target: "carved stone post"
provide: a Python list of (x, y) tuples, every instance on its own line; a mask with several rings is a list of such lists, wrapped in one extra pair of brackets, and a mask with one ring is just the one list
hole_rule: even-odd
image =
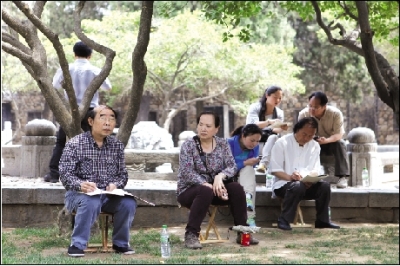
[(379, 184), (380, 172), (381, 163), (377, 150), (378, 146), (375, 139), (375, 134), (371, 129), (364, 127), (358, 127), (353, 129), (348, 133), (347, 137), (350, 143), (348, 145), (347, 149), (349, 153), (349, 158), (351, 170), (351, 185), (355, 187), (356, 186), (362, 186), (362, 182), (361, 173), (363, 168), (365, 167), (368, 169), (370, 181), (370, 185)]
[(43, 119), (36, 119), (27, 123), (25, 127), (25, 132), (26, 136), (22, 137), (22, 139), (20, 169), (20, 175), (26, 177), (42, 177), (48, 172), (49, 163), (56, 139), (55, 135), (56, 129), (55, 125), (50, 121)]

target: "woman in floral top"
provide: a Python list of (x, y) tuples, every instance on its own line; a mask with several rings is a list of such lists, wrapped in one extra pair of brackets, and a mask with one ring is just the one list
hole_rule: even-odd
[[(211, 204), (216, 205), (229, 205), (234, 219), (234, 224), (246, 226), (247, 214), (245, 193), (242, 186), (236, 182), (231, 182), (236, 174), (237, 170), (236, 164), (226, 139), (220, 138), (215, 136), (219, 130), (220, 120), (218, 116), (212, 112), (207, 111), (200, 114), (197, 120), (197, 135), (192, 139), (185, 141), (181, 146), (177, 187), (177, 200), (181, 205), (190, 209), (188, 222), (186, 227), (185, 240), (185, 247), (193, 249), (198, 249), (202, 247), (198, 239), (201, 230), (200, 226), (207, 213), (208, 209)], [(240, 234), (238, 234), (237, 241), (240, 245)]]

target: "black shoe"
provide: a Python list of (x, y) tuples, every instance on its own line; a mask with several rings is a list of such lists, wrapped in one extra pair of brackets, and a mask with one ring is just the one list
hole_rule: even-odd
[(73, 245), (71, 245), (68, 249), (68, 255), (72, 257), (83, 257), (85, 255), (83, 250), (80, 249)]
[(319, 220), (316, 220), (315, 223), (315, 228), (325, 228), (340, 229), (340, 226), (333, 223), (332, 222), (326, 223)]
[(281, 217), (279, 218), (278, 219), (277, 227), (283, 230), (292, 230), (291, 226), (290, 225), (286, 220)]
[(46, 174), (44, 177), (44, 181), (46, 182), (57, 183), (59, 180), (58, 176), (57, 178), (56, 178), (52, 176), (50, 175), (52, 174)]
[(126, 255), (130, 255), (135, 253), (135, 252), (132, 248), (128, 247), (119, 247), (113, 244), (112, 248), (117, 252), (115, 253), (121, 253)]

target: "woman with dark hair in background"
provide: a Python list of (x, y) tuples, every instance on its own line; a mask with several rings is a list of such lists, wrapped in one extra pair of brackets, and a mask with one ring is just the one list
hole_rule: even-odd
[[(201, 113), (197, 120), (197, 135), (192, 138), (187, 140), (182, 144), (179, 157), (179, 165), (177, 187), (177, 200), (181, 205), (190, 209), (188, 221), (185, 231), (185, 247), (192, 249), (200, 249), (202, 246), (198, 239), (201, 228), (201, 224), (206, 215), (210, 205), (229, 205), (234, 221), (234, 226), (238, 225), (247, 226), (246, 222), (247, 218), (245, 193), (242, 186), (236, 182), (232, 182), (237, 170), (236, 164), (226, 139), (222, 138), (216, 136), (220, 126), (220, 118), (213, 112), (206, 111)], [(259, 243), (250, 235), (250, 244), (254, 244)], [(236, 242), (241, 244), (241, 233), (238, 233)]]
[(259, 166), (257, 170), (264, 172), (270, 162), (270, 158), (271, 150), (273, 146), (279, 137), (280, 133), (288, 129), (288, 125), (283, 125), (277, 128), (269, 128), (269, 126), (279, 121), (284, 121), (284, 114), (283, 110), (278, 107), (281, 102), (283, 94), (282, 89), (278, 86), (269, 86), (265, 91), (262, 97), (259, 102), (252, 104), (249, 108), (246, 120), (246, 124), (256, 124), (257, 126), (265, 131), (269, 131), (270, 135), (264, 143), (261, 140), (260, 148), (262, 151), (262, 157)]
[(255, 172), (253, 168), (259, 161), (258, 155), (259, 151), (259, 142), (263, 131), (255, 124), (249, 124), (236, 128), (231, 134), (231, 138), (227, 138), (238, 169), (238, 181), (240, 185), (242, 185), (246, 194), (247, 210), (247, 225), (255, 227), (255, 208), (256, 186)]

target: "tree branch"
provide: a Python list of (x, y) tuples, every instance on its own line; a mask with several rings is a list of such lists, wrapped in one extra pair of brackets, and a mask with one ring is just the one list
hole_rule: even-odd
[(41, 18), (42, 12), (43, 14), (44, 7), (46, 3), (46, 1), (35, 1), (35, 3), (33, 9), (33, 14), (39, 18)]
[(10, 34), (6, 32), (2, 31), (2, 38), (3, 42), (5, 42), (18, 49), (22, 52), (30, 56), (32, 56), (32, 51), (13, 36)]
[(170, 86), (170, 85), (159, 77), (159, 76), (149, 69), (147, 69), (147, 72), (150, 73), (151, 76), (156, 79), (157, 83), (156, 81), (155, 83), (163, 84), (162, 85), (169, 88)]
[(343, 9), (345, 13), (346, 14), (351, 18), (355, 20), (356, 21), (358, 21), (358, 17), (352, 13), (346, 4), (345, 1), (341, 2), (343, 1), (338, 1), (339, 7), (340, 5)]
[[(28, 27), (25, 26), (26, 22), (19, 21), (10, 15), (6, 10), (2, 8), (2, 20), (12, 29), (20, 34), (25, 40), (28, 38), (29, 38), (29, 32)], [(29, 43), (28, 44), (30, 47)]]
[(91, 82), (88, 87), (84, 94), (79, 112), (81, 120), (84, 117), (90, 105), (90, 101), (93, 97), (94, 94), (109, 75), (112, 68), (112, 63), (114, 58), (116, 54), (113, 50), (109, 48), (97, 43), (91, 39), (86, 36), (82, 31), (81, 24), (81, 12), (84, 7), (86, 1), (79, 1), (79, 2), (75, 9), (74, 14), (74, 30), (77, 37), (90, 47), (92, 48), (106, 57), (105, 63), (100, 72)]
[[(321, 11), (318, 5), (317, 1), (311, 1), (313, 7), (316, 14), (316, 20), (318, 24), (324, 31), (327, 37), (329, 42), (334, 45), (340, 45), (358, 54), (359, 55), (364, 56), (364, 52), (362, 48), (354, 42), (347, 39), (339, 40), (332, 37), (332, 34), (330, 28), (326, 25), (323, 23), (321, 15)], [(340, 23), (339, 25), (335, 26), (340, 28), (341, 27)]]
[[(48, 39), (52, 40), (57, 37), (47, 26), (43, 24), (39, 17), (37, 17), (34, 13), (29, 7), (29, 6), (21, 1), (13, 1), (18, 8), (22, 11), (33, 25), (45, 35)], [(42, 3), (37, 5), (35, 3), (36, 11), (41, 17), (41, 15), (40, 9), (44, 10), (43, 9), (44, 4), (45, 3)], [(43, 4), (41, 8), (41, 4)]]
[(4, 42), (2, 45), (2, 49), (6, 52), (18, 58), (25, 63), (29, 65), (33, 64), (32, 63), (32, 56), (23, 52), (18, 49), (17, 49), (9, 44)]
[(126, 146), (130, 135), (130, 133), (140, 107), (140, 101), (143, 93), (143, 89), (147, 74), (148, 71), (144, 59), (150, 39), (150, 32), (153, 13), (153, 7), (154, 1), (142, 1), (142, 9), (140, 19), (138, 36), (135, 48), (132, 54), (132, 65), (133, 79), (131, 91), (132, 91), (129, 101), (129, 106), (132, 106), (127, 112), (124, 117), (119, 131), (117, 136)]
[(182, 72), (186, 67), (181, 70), (180, 68), (182, 64), (186, 61), (187, 61), (188, 56), (188, 52), (189, 48), (190, 47), (186, 46), (186, 50), (182, 53), (177, 63), (176, 69), (174, 73), (173, 77), (171, 81), (170, 87), (172, 87), (174, 84), (176, 78), (178, 74)]

